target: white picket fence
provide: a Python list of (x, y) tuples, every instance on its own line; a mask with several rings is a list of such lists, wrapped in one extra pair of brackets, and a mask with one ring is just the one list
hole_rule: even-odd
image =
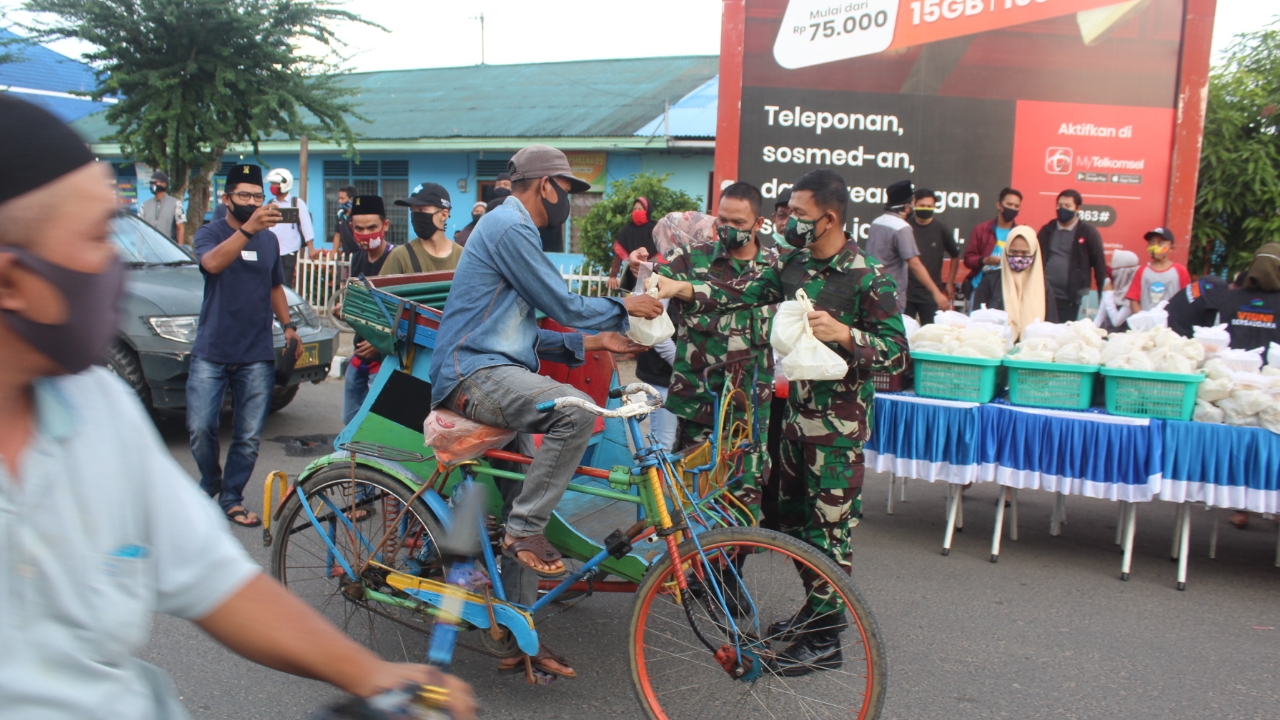
[[(294, 290), (312, 305), (319, 315), (326, 315), (332, 295), (349, 277), (350, 255), (343, 253), (326, 253), (314, 259), (300, 257), (297, 263)], [(570, 291), (586, 296), (599, 297), (617, 293), (608, 290), (607, 275), (582, 274), (581, 267), (559, 266), (560, 271)]]

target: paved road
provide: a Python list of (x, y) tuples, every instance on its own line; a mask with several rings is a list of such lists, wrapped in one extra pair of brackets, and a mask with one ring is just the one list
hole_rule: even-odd
[[(1053, 497), (1044, 493), (1024, 493), (1020, 541), (1006, 542), (1000, 564), (987, 563), (996, 489), (982, 486), (968, 493), (966, 526), (949, 557), (940, 557), (944, 488), (915, 482), (894, 517), (884, 514), (887, 477), (868, 475), (864, 523), (856, 530), (855, 578), (878, 619), (892, 668), (884, 718), (1272, 718), (1280, 716), (1280, 573), (1273, 565), (1277, 526), (1259, 521), (1243, 532), (1224, 526), (1216, 561), (1206, 559), (1210, 513), (1193, 512), (1191, 582), (1186, 593), (1173, 590), (1175, 566), (1167, 560), (1175, 506), (1158, 502), (1140, 508), (1132, 581), (1118, 581), (1119, 549), (1112, 544), (1117, 509), (1106, 501), (1071, 499), (1064, 535), (1053, 539), (1047, 532)], [(625, 630), (631, 614), (631, 596), (593, 597), (546, 623), (544, 638), (579, 669), (579, 679), (531, 689), (519, 677), (496, 674), (489, 659), (461, 653), (455, 669), (476, 687), (490, 718), (641, 718), (632, 694), (625, 655)], [(338, 695), (322, 685), (259, 668), (228, 653), (190, 624), (159, 617), (143, 657), (171, 672), (191, 712), (197, 719), (303, 718)], [(260, 501), (261, 479), (272, 468), (298, 473), (310, 458), (289, 455), (275, 438), (333, 434), (339, 431), (340, 383), (304, 386), (295, 403), (269, 420), (255, 478), (246, 494), (255, 509)], [(181, 428), (164, 428), (171, 452), (192, 473), (195, 469)], [(266, 567), (268, 558), (257, 530), (234, 530), (253, 556)]]

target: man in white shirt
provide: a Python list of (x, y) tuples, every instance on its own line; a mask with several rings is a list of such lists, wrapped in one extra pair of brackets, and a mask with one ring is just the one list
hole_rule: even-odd
[(289, 196), (294, 184), (294, 178), (289, 170), (282, 168), (276, 168), (267, 173), (266, 179), (268, 190), (274, 198), (269, 203), (281, 207), (294, 207), (298, 209), (299, 219), (298, 224), (282, 223), (275, 225), (271, 230), (277, 237), (284, 274), (284, 284), (290, 287), (294, 287), (297, 260), (300, 253), (305, 246), (309, 258), (315, 254), (313, 247), (314, 234), (312, 220), (307, 204), (303, 199)]
[[(132, 657), (146, 643), (153, 611), (192, 620), (215, 639), (243, 657), (284, 672), (321, 680), (364, 697), (412, 683), (444, 682), (451, 690), (455, 710), (468, 718), (474, 711), (468, 688), (426, 666), (388, 663), (351, 640), (309, 606), (262, 572), (230, 533), (216, 508), (168, 453), (134, 393), (105, 369), (93, 366), (115, 334), (125, 274), (108, 234), (116, 203), (107, 166), (98, 163), (78, 135), (48, 112), (25, 101), (0, 94), (0, 166), (24, 171), (0, 174), (0, 348), (0, 501), (0, 716), (29, 720), (97, 718), (151, 720), (188, 718), (169, 679), (160, 669)], [(64, 212), (67, 197), (76, 198), (76, 212)]]

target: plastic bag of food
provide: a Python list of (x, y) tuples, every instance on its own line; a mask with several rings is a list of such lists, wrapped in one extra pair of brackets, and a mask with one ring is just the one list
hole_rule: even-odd
[[(779, 303), (777, 311), (773, 319), (770, 340), (772, 347), (783, 357), (791, 353), (795, 345), (804, 334), (807, 314), (813, 310), (813, 306), (804, 290), (800, 288), (796, 294), (796, 299)], [(926, 341), (932, 338), (926, 336)]]
[(1209, 327), (1193, 326), (1193, 338), (1202, 345), (1207, 356), (1213, 356), (1229, 348), (1231, 337), (1226, 323)]
[[(923, 342), (940, 343), (944, 343), (955, 339), (958, 335), (960, 328), (952, 326), (940, 325), (935, 323), (922, 326), (918, 331), (909, 338), (912, 343)], [(773, 321), (776, 327), (777, 319), (775, 318)], [(782, 304), (779, 307), (781, 311)]]
[(1262, 368), (1261, 373), (1266, 376), (1280, 377), (1280, 366), (1273, 366), (1269, 365)]
[(908, 341), (912, 338), (914, 334), (920, 330), (921, 326), (919, 322), (912, 316), (903, 314), (902, 318), (905, 330), (905, 336)]
[(430, 413), (424, 422), (425, 445), (432, 448), (439, 461), (451, 465), (480, 457), (488, 450), (503, 447), (512, 441), (517, 435), (517, 431), (487, 426), (447, 409), (437, 408)]
[(949, 310), (940, 310), (935, 313), (934, 320), (934, 324), (947, 326), (960, 327), (967, 327), (970, 322), (970, 317), (962, 313)]
[(1194, 373), (1196, 369), (1194, 363), (1182, 355), (1174, 352), (1168, 352), (1160, 362), (1155, 364), (1157, 371), (1162, 372), (1181, 374), (1190, 374)]
[[(834, 380), (843, 379), (849, 372), (848, 363), (824, 343), (815, 337), (806, 316), (803, 320), (803, 335), (795, 344), (792, 350), (782, 361), (783, 369), (789, 380)], [(797, 296), (804, 291), (797, 291)]]
[(1211, 403), (1204, 400), (1197, 399), (1193, 416), (1194, 421), (1218, 424), (1224, 423), (1225, 412)]
[(1069, 364), (1081, 364), (1080, 357), (1082, 346), (1079, 342), (1071, 342), (1061, 347), (1054, 355), (1054, 362)]
[(972, 311), (969, 315), (970, 320), (976, 322), (983, 322), (998, 325), (1008, 325), (1008, 312), (997, 309), (988, 309), (984, 303), (979, 309)]
[(1261, 411), (1257, 416), (1258, 422), (1260, 426), (1274, 433), (1280, 434), (1280, 403), (1274, 403)]
[(1054, 351), (1044, 350), (1020, 350), (1014, 357), (1019, 360), (1035, 362), (1054, 362), (1055, 356)]
[(1230, 379), (1231, 371), (1221, 359), (1215, 357), (1206, 361), (1204, 365), (1204, 370), (1208, 378), (1213, 379)]
[(1214, 404), (1224, 412), (1224, 422), (1229, 425), (1246, 426), (1258, 426), (1258, 419), (1257, 415), (1243, 412), (1238, 403), (1234, 398), (1227, 398)]
[[(664, 312), (654, 319), (648, 319), (635, 317), (629, 318), (630, 324), (626, 334), (629, 338), (638, 344), (651, 347), (655, 346), (671, 338), (675, 333), (675, 328), (668, 314)], [(646, 294), (656, 299), (658, 294), (656, 283), (657, 277), (652, 277), (646, 284)]]
[(1107, 340), (1101, 352), (1101, 358), (1104, 364), (1110, 366), (1120, 358), (1141, 353), (1145, 339), (1139, 335), (1131, 333), (1112, 334)]
[(1238, 387), (1232, 390), (1231, 396), (1242, 415), (1256, 415), (1273, 403), (1269, 393), (1260, 389), (1244, 387)]
[(1168, 301), (1162, 301), (1154, 307), (1148, 310), (1132, 314), (1128, 319), (1128, 325), (1131, 330), (1141, 332), (1159, 327), (1167, 327), (1168, 319), (1168, 314), (1165, 308)]
[(1270, 342), (1267, 354), (1267, 365), (1273, 368), (1280, 368), (1280, 343)]
[(1056, 341), (1067, 332), (1068, 328), (1065, 324), (1055, 323), (1050, 323), (1037, 320), (1031, 323), (1024, 328), (1020, 337), (1023, 341), (1041, 338), (1047, 338)]
[(1108, 367), (1115, 369), (1126, 369), (1150, 372), (1155, 371), (1155, 365), (1150, 356), (1144, 353), (1136, 352), (1119, 356), (1103, 363)]
[(1263, 365), (1262, 357), (1263, 349), (1257, 348), (1252, 350), (1234, 349), (1228, 349), (1219, 353), (1218, 357), (1228, 370), (1239, 372), (1258, 373)]
[(1224, 377), (1220, 378), (1207, 377), (1199, 386), (1197, 392), (1197, 399), (1201, 401), (1212, 403), (1231, 397), (1232, 384), (1229, 378)]
[(1056, 352), (1060, 347), (1058, 342), (1054, 339), (1045, 337), (1034, 338), (1027, 340), (1024, 335), (1023, 339), (1018, 343), (1019, 352), (1037, 351), (1046, 351), (1052, 354)]

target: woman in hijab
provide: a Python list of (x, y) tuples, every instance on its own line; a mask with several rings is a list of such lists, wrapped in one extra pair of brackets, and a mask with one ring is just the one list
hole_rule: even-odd
[(1123, 331), (1128, 317), (1132, 311), (1126, 296), (1137, 274), (1139, 261), (1138, 257), (1135, 253), (1124, 250), (1117, 250), (1113, 253), (1111, 265), (1110, 289), (1104, 290), (1095, 322), (1098, 327), (1110, 331)]
[(614, 246), (615, 255), (609, 275), (608, 285), (610, 289), (617, 289), (619, 285), (619, 271), (632, 253), (643, 246), (651, 257), (657, 255), (653, 235), (655, 223), (650, 202), (646, 197), (637, 197), (633, 204), (631, 216), (616, 236)]
[(1044, 275), (1044, 264), (1035, 230), (1029, 226), (1019, 225), (1010, 230), (1001, 260), (1000, 271), (985, 274), (974, 294), (974, 308), (1002, 309), (1007, 313), (1009, 324), (1016, 342), (1025, 327), (1038, 319), (1049, 322), (1058, 322), (1056, 303), (1047, 301), (1052, 295)]

